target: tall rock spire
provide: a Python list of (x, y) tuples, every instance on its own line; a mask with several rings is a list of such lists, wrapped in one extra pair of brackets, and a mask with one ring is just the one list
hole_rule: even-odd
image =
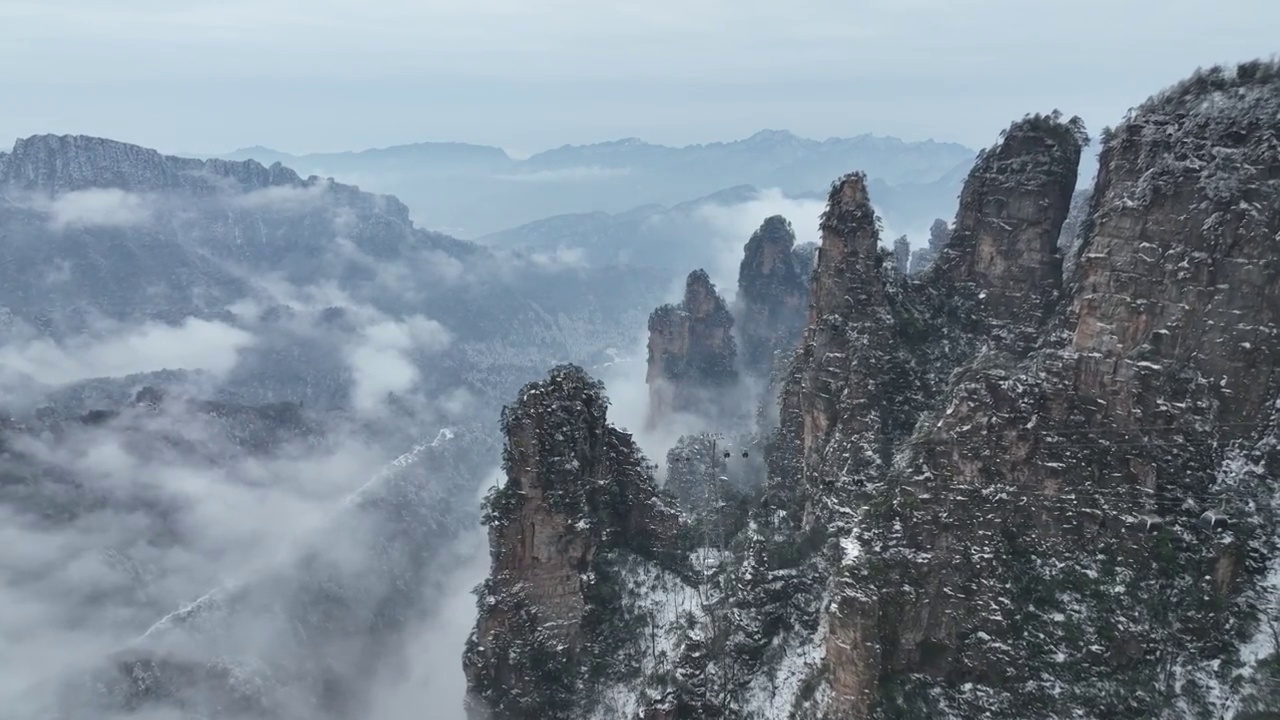
[(909, 241), (907, 235), (900, 235), (894, 242), (892, 251), (893, 255), (894, 268), (900, 275), (905, 275), (910, 272), (911, 250)]
[(1083, 144), (1087, 139), (1078, 117), (1064, 123), (1055, 115), (1032, 115), (1012, 124), (1002, 135), (1000, 142), (980, 154), (963, 187), (959, 210), (950, 237), (936, 263), (934, 276), (955, 288), (954, 292), (974, 294), (977, 312), (985, 332), (1025, 341), (1037, 330), (1062, 292), (1062, 259), (1057, 251), (1057, 238), (1069, 212)]
[(469, 717), (491, 720), (539, 720), (564, 717), (591, 699), (578, 694), (583, 687), (601, 679), (588, 669), (606, 663), (618, 646), (633, 638), (616, 603), (620, 580), (614, 557), (620, 550), (640, 557), (669, 572), (683, 573), (687, 562), (681, 552), (682, 516), (656, 489), (650, 468), (630, 436), (609, 424), (603, 386), (574, 365), (553, 368), (548, 379), (525, 385), (515, 403), (503, 410), (505, 482), (487, 498), (484, 521), (488, 527), (492, 569), (479, 603), (479, 618), (464, 653)]
[(675, 413), (690, 413), (702, 415), (716, 415), (724, 409), (725, 391), (737, 382), (737, 345), (732, 333), (734, 319), (725, 301), (720, 297), (706, 272), (700, 268), (688, 276), (681, 304), (660, 306), (650, 315), (646, 382), (649, 387), (651, 423)]
[(804, 325), (808, 279), (795, 254), (795, 234), (789, 222), (783, 216), (773, 216), (765, 219), (746, 244), (739, 271), (737, 303), (737, 325), (742, 344), (742, 365), (747, 372), (760, 377), (768, 376), (777, 355), (794, 349)]
[(946, 244), (951, 232), (949, 224), (945, 220), (938, 218), (931, 224), (927, 246), (915, 249), (911, 255), (909, 271), (912, 275), (920, 274), (931, 267)]

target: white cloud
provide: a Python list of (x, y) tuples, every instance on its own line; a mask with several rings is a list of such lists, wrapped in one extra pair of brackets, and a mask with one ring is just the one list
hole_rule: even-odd
[[(0, 641), (0, 705), (24, 718), (50, 715), (43, 703), (55, 692), (44, 683), (94, 664), (133, 641), (141, 628), (227, 582), (244, 580), (262, 568), (287, 559), (334, 516), (346, 498), (395, 452), (361, 441), (355, 433), (338, 427), (321, 446), (309, 439), (288, 444), (268, 456), (250, 456), (230, 446), (214, 421), (188, 412), (181, 403), (166, 403), (157, 414), (135, 411), (106, 426), (77, 429), (65, 443), (56, 436), (10, 436), (14, 449), (60, 471), (51, 475), (75, 477), (105, 502), (76, 506), (68, 489), (57, 490), (56, 483), (38, 486), (47, 501), (77, 513), (51, 521), (16, 512), (11, 504), (0, 507)], [(326, 540), (326, 547), (352, 548), (362, 541), (348, 534)], [(167, 452), (165, 442), (149, 445), (146, 439), (181, 437), (180, 452)]]
[(146, 196), (114, 188), (91, 188), (64, 193), (38, 202), (36, 206), (48, 215), (50, 226), (57, 230), (80, 227), (127, 227), (145, 224), (151, 217), (153, 212), (152, 201)]
[(222, 323), (198, 319), (188, 319), (176, 326), (154, 323), (125, 328), (108, 326), (96, 336), (78, 336), (60, 343), (46, 337), (19, 339), (0, 347), (0, 366), (20, 376), (24, 375), (44, 384), (61, 385), (91, 378), (126, 375), (168, 369), (203, 370), (219, 376), (229, 371), (238, 363), (240, 351), (253, 344), (254, 338), (249, 332)]
[(788, 198), (778, 189), (761, 190), (752, 200), (737, 205), (709, 205), (698, 208), (698, 218), (707, 225), (707, 241), (715, 247), (717, 259), (714, 266), (705, 268), (726, 300), (731, 300), (736, 291), (738, 270), (742, 260), (744, 246), (750, 237), (760, 226), (764, 219), (773, 215), (782, 215), (790, 221), (796, 234), (797, 243), (819, 241), (818, 221), (825, 203), (818, 200)]
[(578, 269), (587, 267), (586, 253), (584, 249), (575, 247), (565, 247), (561, 246), (552, 251), (541, 251), (532, 253), (527, 257), (535, 266), (546, 269)]
[(390, 393), (399, 394), (411, 390), (421, 378), (414, 360), (415, 354), (439, 352), (447, 348), (450, 342), (449, 332), (438, 322), (419, 315), (400, 320), (384, 320), (364, 328), (348, 351), (347, 356), (353, 377), (352, 403), (357, 410), (365, 413), (377, 411)]
[(424, 716), (423, 708), (430, 707), (432, 720), (465, 720), (465, 703), (466, 683), (459, 660), (465, 649), (465, 642), (477, 618), (476, 601), (470, 590), (484, 580), (489, 570), (489, 558), (485, 533), (474, 531), (459, 540), (453, 551), (456, 555), (448, 577), (442, 580), (443, 585), (454, 590), (441, 599), (426, 622), (405, 632), (407, 666), (390, 682), (385, 683), (375, 695), (367, 716), (379, 720), (418, 720)]
[(301, 212), (320, 206), (323, 202), (325, 194), (330, 190), (330, 184), (327, 180), (310, 185), (298, 186), (279, 185), (256, 189), (242, 194), (235, 195), (229, 200), (232, 206), (247, 210), (270, 210), (282, 212)]
[(450, 334), (439, 322), (417, 314), (401, 321), (386, 321), (375, 324), (365, 330), (365, 339), (369, 344), (390, 349), (407, 350), (417, 349), (427, 352), (436, 352), (447, 348), (450, 342)]
[(441, 410), (449, 417), (462, 417), (476, 407), (476, 400), (472, 393), (465, 387), (458, 387), (449, 391), (443, 396), (438, 399), (438, 404)]

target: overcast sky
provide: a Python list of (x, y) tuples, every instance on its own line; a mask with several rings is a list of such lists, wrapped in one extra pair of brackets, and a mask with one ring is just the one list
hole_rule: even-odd
[(1269, 55), (1280, 49), (1280, 3), (1275, 0), (530, 0), (1, 0), (0, 5), (0, 146), (11, 138), (45, 132), (95, 134), (174, 151), (221, 152), (257, 143), (293, 152), (351, 149), (428, 140), (454, 140), (499, 145), (517, 152), (630, 136), (673, 145), (743, 137), (760, 128), (784, 128), (815, 138), (867, 132), (986, 145), (1007, 122), (1029, 111), (1053, 109), (1082, 115), (1095, 131), (1147, 96), (1202, 65)]

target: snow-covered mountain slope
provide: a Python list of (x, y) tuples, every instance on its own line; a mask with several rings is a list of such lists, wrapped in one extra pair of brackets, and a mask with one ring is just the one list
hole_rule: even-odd
[[(6, 329), (5, 370), (15, 385), (60, 384), (94, 377), (193, 367), (227, 375), (227, 391), (254, 403), (285, 399), (325, 407), (381, 402), (384, 393), (434, 395), (462, 386), (497, 403), (550, 364), (561, 361), (595, 362), (605, 348), (623, 345), (628, 324), (653, 304), (666, 277), (643, 269), (585, 268), (567, 260), (491, 251), (415, 227), (399, 200), (313, 176), (305, 179), (280, 164), (175, 158), (128, 144), (81, 136), (38, 136), (22, 140), (0, 158), (0, 318)], [(136, 346), (159, 346), (150, 361), (110, 361)]]

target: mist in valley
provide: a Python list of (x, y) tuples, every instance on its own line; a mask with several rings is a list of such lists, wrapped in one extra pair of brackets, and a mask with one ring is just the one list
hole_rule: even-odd
[[(769, 217), (786, 217), (799, 245), (815, 244), (833, 182), (861, 170), (886, 253), (898, 237), (929, 253), (931, 228), (956, 219), (960, 194), (982, 148), (1015, 117), (1063, 106), (1102, 129), (1147, 93), (1211, 62), (1273, 52), (1268, 26), (1269, 4), (1233, 0), (1220, 9), (1087, 3), (1036, 10), (1023, 3), (665, 3), (636, 8), (577, 4), (348, 2), (121, 3), (111, 8), (77, 0), (0, 7), (0, 59), (6, 61), (0, 159), (0, 718), (19, 720), (414, 720), (483, 720), (468, 694), (462, 659), (493, 571), (484, 499), (507, 482), (501, 416), (526, 385), (569, 363), (604, 383), (611, 423), (631, 435), (662, 486), (713, 434), (746, 504), (764, 495), (764, 449), (779, 423), (778, 394), (795, 342), (777, 352), (769, 369), (744, 367), (742, 316), (727, 334), (739, 355), (704, 405), (658, 414), (650, 371), (651, 312), (683, 301), (691, 272), (704, 270), (727, 309), (740, 314), (739, 277), (747, 242)], [(1097, 174), (1095, 149), (1081, 165), (1082, 188)], [(1070, 221), (1087, 228), (1082, 194)]]

